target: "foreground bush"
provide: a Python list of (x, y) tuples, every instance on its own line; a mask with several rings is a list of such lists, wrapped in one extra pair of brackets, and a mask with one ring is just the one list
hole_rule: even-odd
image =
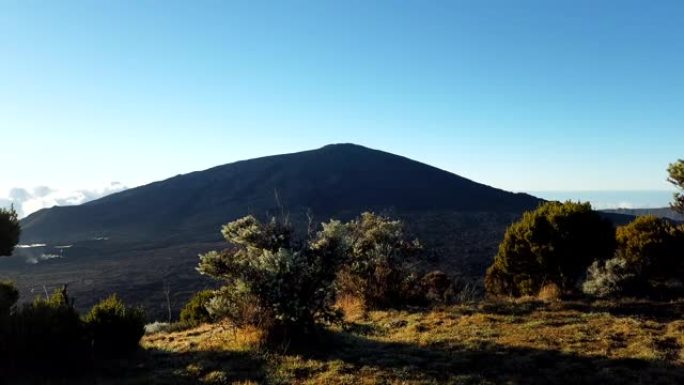
[(422, 248), (419, 242), (406, 236), (402, 221), (366, 212), (358, 218), (343, 224), (336, 220), (323, 225), (323, 230), (318, 237), (324, 239), (328, 237), (341, 239), (344, 250), (344, 262), (337, 280), (339, 292), (343, 295), (350, 295), (360, 297), (368, 308), (379, 308), (405, 305), (422, 300), (420, 278), (415, 269), (417, 258)]
[(2, 368), (8, 364), (4, 359), (4, 357), (8, 357), (11, 353), (10, 338), (11, 334), (10, 325), (10, 313), (17, 301), (19, 296), (18, 290), (9, 282), (0, 282), (0, 373)]
[(579, 280), (584, 274), (588, 266), (595, 260), (604, 260), (612, 256), (615, 246), (615, 231), (611, 223), (592, 210), (588, 203), (561, 202), (548, 202), (539, 206), (536, 210), (524, 213), (522, 218), (508, 228), (492, 265), (487, 271), (485, 279), (486, 290), (489, 294), (518, 296), (527, 295), (536, 295), (544, 285), (552, 283), (558, 286), (562, 292), (574, 291)]
[(12, 283), (8, 282), (4, 282), (0, 281), (0, 317), (7, 317), (10, 313), (10, 311), (17, 301), (19, 297), (19, 293)]
[(112, 295), (95, 305), (84, 318), (85, 324), (91, 338), (95, 354), (101, 356), (119, 356), (136, 350), (139, 346), (139, 342), (144, 333), (145, 321), (144, 312), (139, 308), (127, 307), (116, 295)]
[(616, 234), (617, 246), (616, 256), (623, 259), (636, 271), (646, 279), (651, 280), (665, 280), (678, 277), (684, 263), (684, 232), (671, 223), (671, 221), (650, 215), (639, 217), (627, 225), (619, 227)]
[(50, 383), (55, 378), (84, 376), (94, 369), (94, 353), (107, 357), (116, 356), (136, 348), (141, 337), (144, 324), (144, 318), (140, 310), (125, 307), (115, 295), (96, 305), (84, 319), (80, 317), (67, 293), (66, 286), (44, 299), (39, 297), (29, 304), (18, 306), (14, 304), (18, 298), (18, 293), (10, 283), (0, 283), (0, 299), (3, 303), (3, 311), (0, 315), (0, 366), (0, 384), (5, 378), (16, 379), (20, 377), (28, 383), (33, 383), (34, 376), (39, 383)]
[(614, 258), (602, 263), (596, 262), (588, 269), (587, 278), (583, 285), (583, 291), (587, 294), (599, 297), (642, 296), (671, 296), (681, 294), (682, 281), (684, 277), (684, 232), (668, 220), (650, 216), (643, 216), (636, 219), (630, 223), (617, 229), (616, 236), (617, 247)]
[(82, 323), (64, 288), (46, 299), (37, 298), (33, 303), (20, 306), (10, 317), (8, 327), (5, 331), (7, 344), (11, 353), (8, 357), (9, 361), (9, 368), (20, 369), (31, 369), (47, 375), (52, 373), (65, 374), (74, 374), (89, 366), (90, 352), (90, 345)]
[(214, 290), (203, 290), (196, 293), (192, 297), (180, 312), (180, 322), (189, 326), (196, 326), (200, 324), (212, 322), (214, 319), (208, 311), (209, 302), (214, 298)]
[(223, 280), (224, 285), (210, 302), (207, 308), (213, 317), (226, 318), (238, 326), (254, 326), (262, 330), (268, 343), (283, 343), (315, 332), (317, 322), (328, 322), (337, 320), (341, 317), (333, 307), (335, 297), (334, 282), (341, 260), (341, 238), (329, 237), (306, 240), (293, 240), (293, 230), (289, 224), (274, 220), (263, 224), (251, 215), (224, 225), (222, 232), (231, 248), (221, 251), (213, 251), (201, 256), (198, 269), (201, 273)]

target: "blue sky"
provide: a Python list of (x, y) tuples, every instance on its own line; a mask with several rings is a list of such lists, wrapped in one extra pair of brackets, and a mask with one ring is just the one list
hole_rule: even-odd
[(113, 181), (129, 187), (245, 158), (310, 149), (334, 142), (352, 142), (411, 157), (484, 183), (515, 191), (564, 190), (667, 190), (666, 164), (684, 156), (684, 3), (680, 1), (334, 1), (14, 1), (0, 0), (0, 133), (4, 142), (0, 180), (0, 197), (14, 187), (46, 186), (58, 191), (107, 190)]

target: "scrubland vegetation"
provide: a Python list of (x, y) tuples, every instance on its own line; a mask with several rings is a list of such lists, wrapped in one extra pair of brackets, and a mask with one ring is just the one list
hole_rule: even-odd
[[(552, 202), (541, 206), (510, 227), (486, 278), (487, 298), (458, 296), (465, 290), (444, 273), (420, 271), (420, 243), (405, 235), (400, 222), (368, 213), (347, 223), (329, 222), (306, 242), (293, 242), (287, 227), (274, 221), (264, 225), (250, 217), (224, 226), (225, 238), (237, 247), (228, 252), (203, 255), (199, 270), (220, 277), (227, 283), (204, 308), (195, 305), (206, 300), (206, 292), (194, 299), (186, 310), (219, 315), (225, 305), (232, 310), (212, 322), (181, 331), (151, 333), (142, 340), (149, 354), (143, 370), (131, 376), (132, 382), (153, 379), (162, 383), (176, 383), (415, 384), (565, 384), (569, 383), (610, 384), (677, 384), (684, 381), (684, 302), (676, 297), (681, 296), (682, 227), (654, 217), (643, 217), (617, 230), (585, 204)], [(271, 242), (326, 251), (325, 258), (341, 258), (328, 266), (339, 266), (333, 280), (329, 270), (314, 280), (320, 269), (295, 270), (307, 277), (289, 281), (281, 275), (299, 266), (291, 260), (293, 252), (274, 253), (263, 247)], [(218, 266), (241, 271), (232, 263), (252, 252), (251, 262), (268, 256), (269, 263), (255, 269), (267, 269), (269, 274), (217, 274)], [(312, 291), (333, 291), (335, 296), (320, 296), (305, 313), (278, 306), (283, 295), (294, 296), (291, 303), (307, 304)], [(248, 301), (250, 310), (233, 312), (235, 290), (242, 294), (262, 293)], [(263, 292), (261, 288), (306, 287), (311, 291)], [(305, 314), (296, 332), (297, 314)], [(276, 324), (278, 339), (271, 337)]]
[(2, 356), (0, 363), (0, 370), (5, 380), (27, 380), (31, 383), (46, 381), (55, 378), (70, 378), (91, 375), (96, 371), (97, 363), (105, 359), (125, 357), (139, 349), (139, 342), (144, 332), (145, 320), (144, 313), (139, 309), (125, 306), (116, 296), (112, 296), (95, 305), (87, 315), (81, 317), (74, 308), (65, 288), (57, 291), (47, 298), (37, 297), (31, 304), (16, 305), (18, 294), (11, 284), (3, 283), (0, 286), (0, 296), (2, 300), (0, 311), (0, 352)]
[[(226, 248), (201, 255), (197, 270), (221, 282), (221, 288), (197, 293), (182, 310), (178, 324), (146, 324), (142, 310), (124, 305), (115, 295), (105, 299), (80, 317), (65, 289), (27, 305), (17, 306), (18, 293), (10, 283), (0, 284), (0, 365), (5, 379), (33, 382), (37, 379), (71, 378), (72, 382), (122, 383), (299, 384), (573, 384), (684, 384), (684, 225), (646, 215), (618, 228), (581, 202), (546, 202), (510, 226), (484, 279), (484, 297), (445, 272), (427, 270), (422, 262), (425, 251), (419, 241), (406, 233), (402, 222), (369, 212), (345, 223), (335, 220), (299, 232), (284, 218), (263, 222), (249, 215), (222, 227)], [(682, 161), (669, 167), (673, 182), (681, 186)], [(17, 243), (11, 233), (0, 246), (6, 254)], [(17, 217), (3, 211), (6, 228), (13, 231)], [(681, 194), (675, 196), (674, 208), (682, 210)]]
[(185, 331), (144, 336), (143, 345), (149, 353), (139, 370), (130, 372), (126, 383), (193, 384), (512, 384), (676, 384), (684, 382), (684, 323), (681, 319), (684, 303), (657, 304), (649, 302), (547, 302), (526, 299), (513, 301), (473, 303), (428, 309), (366, 311), (349, 318), (320, 336), (320, 344), (305, 350), (288, 349), (271, 352), (258, 348), (261, 334), (252, 328), (234, 330), (227, 324), (207, 324)]

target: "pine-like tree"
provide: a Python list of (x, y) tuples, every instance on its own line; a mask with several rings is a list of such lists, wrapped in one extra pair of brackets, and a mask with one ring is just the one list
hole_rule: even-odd
[(17, 214), (13, 208), (5, 209), (0, 208), (0, 256), (10, 256), (19, 240), (21, 230)]
[(669, 175), (668, 180), (671, 183), (680, 191), (674, 194), (674, 202), (670, 204), (672, 208), (680, 213), (684, 213), (684, 159), (680, 159), (675, 162), (670, 164), (667, 171)]

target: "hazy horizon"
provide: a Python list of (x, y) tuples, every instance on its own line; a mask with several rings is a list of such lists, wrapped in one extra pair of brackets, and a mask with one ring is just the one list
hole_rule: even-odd
[(674, 190), (587, 190), (585, 191), (578, 190), (574, 191), (528, 191), (527, 193), (544, 199), (551, 200), (565, 201), (568, 200), (590, 202), (593, 208), (598, 210), (623, 208), (628, 209), (664, 208), (669, 206), (673, 196)]

